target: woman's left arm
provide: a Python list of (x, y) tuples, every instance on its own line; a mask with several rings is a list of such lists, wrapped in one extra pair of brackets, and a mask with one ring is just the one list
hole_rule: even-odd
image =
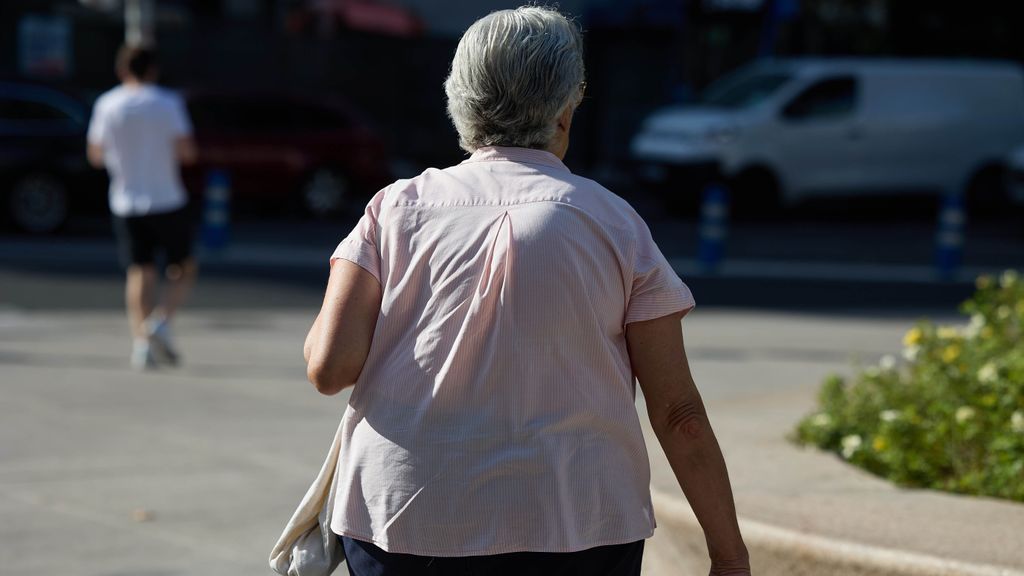
[(354, 263), (344, 259), (337, 259), (332, 262), (330, 277), (322, 307), (307, 336), (304, 347), (304, 356), (307, 362), (307, 377), (320, 393), (327, 395), (333, 395), (356, 382), (368, 355), (381, 305), (382, 293), (381, 285), (372, 274)]

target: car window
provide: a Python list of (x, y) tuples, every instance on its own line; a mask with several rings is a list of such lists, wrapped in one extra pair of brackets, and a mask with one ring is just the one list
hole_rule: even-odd
[(746, 108), (759, 103), (773, 94), (791, 79), (791, 75), (778, 73), (756, 73), (727, 77), (711, 85), (705, 92), (701, 100), (706, 106), (734, 109)]
[(17, 98), (0, 98), (0, 120), (7, 121), (72, 121), (76, 119), (61, 109), (46, 103), (32, 100)]
[(333, 109), (302, 104), (285, 100), (267, 99), (221, 98), (192, 99), (188, 104), (190, 116), (197, 130), (205, 131), (257, 133), (303, 132), (327, 129), (337, 129), (347, 126), (347, 119)]
[(840, 118), (853, 112), (857, 99), (857, 80), (851, 76), (837, 76), (818, 81), (803, 90), (786, 105), (781, 113), (783, 117), (790, 120), (811, 120)]

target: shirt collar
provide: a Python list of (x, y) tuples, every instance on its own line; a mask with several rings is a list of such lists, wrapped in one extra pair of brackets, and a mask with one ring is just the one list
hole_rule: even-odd
[(505, 161), (529, 164), (538, 164), (569, 172), (568, 168), (555, 155), (548, 151), (529, 148), (516, 147), (486, 146), (478, 149), (467, 159), (463, 163), (494, 161)]

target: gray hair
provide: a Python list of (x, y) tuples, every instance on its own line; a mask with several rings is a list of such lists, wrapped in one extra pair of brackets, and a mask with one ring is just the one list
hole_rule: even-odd
[(445, 86), (448, 113), (459, 135), (460, 147), (471, 153), (483, 146), (511, 146), (543, 149), (552, 141), (559, 114), (569, 105), (578, 105), (581, 98), (584, 75), (581, 32), (576, 24), (554, 9), (540, 6), (524, 6), (513, 10), (496, 11), (478, 20), (468, 28), (459, 42)]

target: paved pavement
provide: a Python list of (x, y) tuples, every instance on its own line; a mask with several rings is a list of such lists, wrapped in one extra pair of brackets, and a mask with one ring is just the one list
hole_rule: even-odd
[[(182, 316), (179, 329), (187, 364), (180, 369), (138, 374), (126, 369), (128, 342), (120, 310), (99, 308), (85, 311), (5, 308), (0, 311), (0, 547), (3, 573), (161, 576), (262, 574), (271, 543), (318, 468), (346, 398), (321, 398), (304, 380), (299, 346), (317, 302), (303, 291), (303, 306), (199, 307)], [(791, 446), (784, 438), (798, 418), (812, 408), (817, 384), (827, 372), (848, 370), (851, 362), (871, 362), (896, 348), (912, 317), (758, 312), (700, 308), (684, 321), (692, 363), (728, 460), (739, 508), (753, 553), (756, 574), (1022, 574), (976, 567), (983, 564), (1024, 570), (1024, 550), (1019, 545), (1024, 528), (1024, 505), (894, 488), (827, 455)], [(702, 539), (648, 428), (659, 529), (648, 548), (645, 576), (707, 573)], [(201, 302), (207, 290), (229, 290), (213, 281), (196, 293)], [(277, 286), (261, 285), (262, 292), (277, 293)]]
[[(269, 547), (320, 463), (345, 399), (319, 397), (305, 381), (299, 347), (321, 298), (326, 272), (324, 257), (349, 224), (292, 224), (240, 228), (231, 250), (205, 261), (202, 281), (179, 327), (188, 364), (179, 370), (137, 375), (126, 368), (128, 343), (122, 311), (121, 278), (109, 239), (101, 234), (55, 239), (3, 238), (0, 242), (0, 513), (0, 573), (167, 576), (264, 574)], [(920, 315), (950, 315), (971, 290), (971, 274), (1020, 264), (1024, 254), (1005, 233), (995, 234), (957, 283), (936, 282), (919, 258), (927, 252), (919, 237), (926, 226), (890, 227), (877, 238), (856, 232), (868, 244), (848, 258), (840, 257), (846, 241), (828, 240), (828, 225), (801, 225), (783, 236), (772, 250), (747, 236), (746, 258), (733, 259), (718, 275), (705, 275), (692, 261), (692, 229), (663, 222), (654, 226), (659, 242), (697, 295), (700, 308), (685, 321), (688, 349), (728, 460), (746, 537), (759, 575), (843, 575), (1024, 574), (1024, 505), (895, 488), (828, 455), (795, 447), (784, 439), (798, 419), (811, 409), (822, 376), (897, 350), (902, 333)], [(659, 529), (647, 548), (645, 576), (706, 573), (705, 543), (648, 429)], [(912, 247), (894, 245), (888, 257), (869, 257), (900, 237)]]

